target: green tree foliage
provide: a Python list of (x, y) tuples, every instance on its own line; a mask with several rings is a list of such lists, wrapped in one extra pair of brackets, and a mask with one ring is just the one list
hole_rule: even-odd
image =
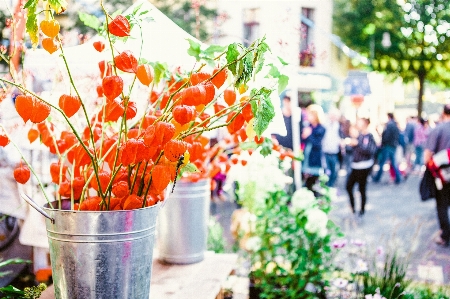
[[(178, 0), (151, 0), (152, 3), (168, 17), (184, 30), (202, 41), (208, 41), (211, 37), (213, 33), (214, 25), (213, 21), (217, 15), (217, 10), (214, 8), (207, 5), (209, 1)], [(194, 8), (198, 4), (198, 9)]]
[[(423, 103), (423, 94), (425, 81), (438, 84), (450, 84), (450, 7), (447, 0), (335, 0), (334, 27), (336, 32), (346, 44), (370, 58), (373, 69), (397, 77), (401, 77), (406, 83), (415, 79), (419, 81), (418, 111), (421, 115)], [(386, 41), (389, 35), (391, 44), (382, 43), (383, 39)]]

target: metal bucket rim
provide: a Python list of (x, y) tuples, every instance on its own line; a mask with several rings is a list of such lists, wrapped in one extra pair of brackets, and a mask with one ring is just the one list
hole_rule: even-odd
[[(160, 208), (162, 204), (163, 203), (159, 202), (151, 206), (137, 209), (127, 210), (122, 210), (102, 211), (92, 211), (72, 210), (67, 210), (55, 208), (50, 208), (48, 203), (44, 204), (42, 208), (47, 211), (57, 212), (78, 213), (95, 213), (93, 214), (102, 213), (128, 213), (134, 211), (142, 211), (148, 209), (156, 208)], [(51, 203), (53, 204), (57, 204), (58, 202), (59, 201), (55, 201)]]

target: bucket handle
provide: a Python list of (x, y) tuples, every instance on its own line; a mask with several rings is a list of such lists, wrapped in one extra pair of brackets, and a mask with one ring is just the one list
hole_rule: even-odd
[(21, 192), (20, 195), (23, 199), (40, 213), (45, 217), (49, 219), (53, 224), (55, 223), (55, 219), (49, 216), (32, 198), (25, 194), (26, 193)]

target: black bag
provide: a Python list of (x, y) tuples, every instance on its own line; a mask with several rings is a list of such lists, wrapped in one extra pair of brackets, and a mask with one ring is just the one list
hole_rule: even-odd
[(437, 190), (435, 183), (435, 179), (432, 174), (430, 170), (427, 168), (424, 173), (421, 181), (419, 189), (422, 201), (425, 201), (432, 198), (436, 198)]

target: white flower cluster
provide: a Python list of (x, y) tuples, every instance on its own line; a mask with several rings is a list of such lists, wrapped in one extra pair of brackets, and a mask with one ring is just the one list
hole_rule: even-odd
[(291, 212), (295, 214), (301, 213), (305, 214), (307, 218), (307, 222), (304, 229), (310, 233), (314, 233), (321, 237), (325, 237), (328, 232), (327, 230), (328, 218), (327, 214), (320, 209), (317, 204), (317, 200), (313, 193), (309, 189), (303, 188), (294, 193), (291, 200)]

